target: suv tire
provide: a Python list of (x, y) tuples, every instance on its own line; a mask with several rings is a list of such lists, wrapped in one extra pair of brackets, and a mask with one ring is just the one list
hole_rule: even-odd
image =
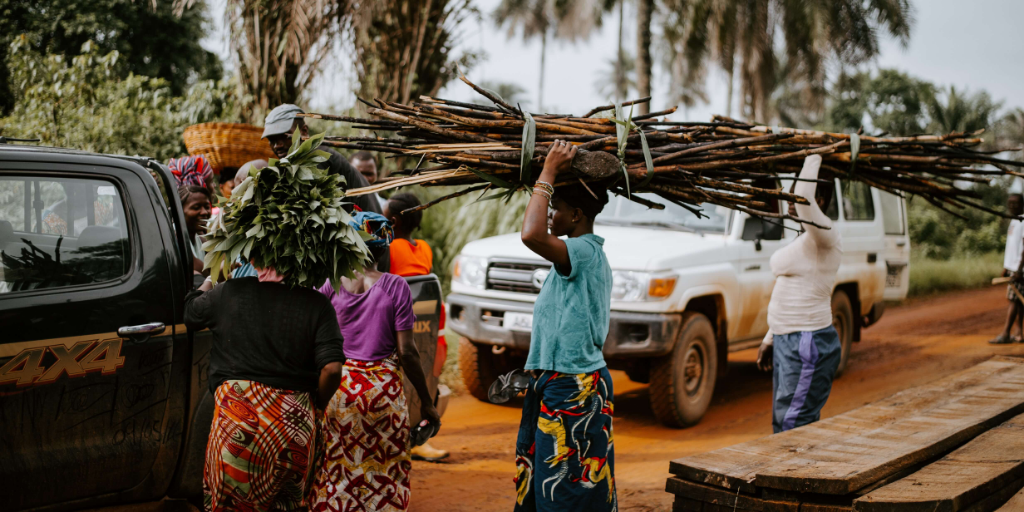
[(526, 361), (519, 357), (513, 356), (507, 351), (502, 354), (494, 354), (490, 345), (476, 343), (464, 337), (460, 337), (459, 344), (459, 367), (463, 382), (470, 394), (481, 401), (488, 402), (488, 390), (492, 383), (500, 376), (524, 365)]
[(852, 304), (847, 294), (842, 290), (838, 290), (834, 292), (831, 302), (831, 306), (833, 317), (833, 324), (838, 334), (841, 345), (841, 357), (836, 374), (836, 378), (840, 376), (846, 368), (852, 346), (854, 325), (854, 320)]
[(679, 336), (671, 353), (666, 357), (652, 359), (649, 394), (651, 406), (655, 416), (662, 424), (675, 428), (683, 428), (698, 424), (709, 406), (714, 390), (717, 374), (716, 338), (711, 322), (702, 314), (694, 312), (684, 312)]

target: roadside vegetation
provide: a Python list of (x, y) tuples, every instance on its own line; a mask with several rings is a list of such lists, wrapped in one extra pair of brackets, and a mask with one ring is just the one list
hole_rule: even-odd
[(909, 297), (921, 297), (949, 291), (991, 286), (991, 278), (1001, 276), (1004, 254), (995, 252), (973, 255), (961, 255), (942, 260), (927, 257), (916, 252), (911, 256)]

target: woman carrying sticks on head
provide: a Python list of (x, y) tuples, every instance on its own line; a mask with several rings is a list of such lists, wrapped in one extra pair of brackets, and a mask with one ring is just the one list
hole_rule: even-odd
[(793, 191), (810, 204), (789, 204), (790, 214), (813, 224), (804, 224), (805, 231), (790, 244), (776, 252), (770, 259), (771, 269), (776, 278), (768, 309), (769, 329), (758, 352), (757, 366), (764, 371), (773, 370), (773, 432), (778, 433), (817, 421), (830, 392), (841, 357), (841, 343), (833, 324), (831, 297), (842, 254), (841, 240), (830, 219), (825, 213), (834, 197), (834, 184), (817, 182), (822, 159), (818, 154), (807, 157)]
[(526, 210), (521, 238), (527, 247), (553, 264), (536, 300), (530, 349), (525, 369), (533, 374), (526, 394), (516, 448), (517, 510), (564, 510), (611, 511), (617, 508), (615, 487), (612, 424), (613, 400), (612, 382), (603, 358), (602, 349), (609, 327), (612, 274), (602, 246), (604, 240), (593, 233), (594, 219), (607, 203), (607, 191), (603, 186), (576, 184), (554, 187), (559, 174), (569, 168), (576, 151), (575, 146), (560, 140), (553, 143)]

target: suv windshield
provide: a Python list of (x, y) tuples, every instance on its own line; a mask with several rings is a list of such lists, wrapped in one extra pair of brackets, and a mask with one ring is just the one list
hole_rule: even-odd
[(645, 199), (665, 205), (665, 210), (649, 209), (624, 197), (616, 195), (611, 197), (608, 204), (595, 220), (596, 224), (615, 225), (631, 225), (699, 232), (726, 233), (731, 210), (709, 204), (696, 205), (707, 218), (699, 218), (689, 211), (650, 193), (634, 194)]

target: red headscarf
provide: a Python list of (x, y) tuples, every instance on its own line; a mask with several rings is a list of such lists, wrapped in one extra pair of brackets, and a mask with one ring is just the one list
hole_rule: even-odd
[(213, 170), (204, 156), (200, 155), (188, 156), (177, 159), (173, 158), (168, 162), (168, 166), (174, 177), (179, 187), (194, 185), (194, 186), (207, 187), (213, 174)]

